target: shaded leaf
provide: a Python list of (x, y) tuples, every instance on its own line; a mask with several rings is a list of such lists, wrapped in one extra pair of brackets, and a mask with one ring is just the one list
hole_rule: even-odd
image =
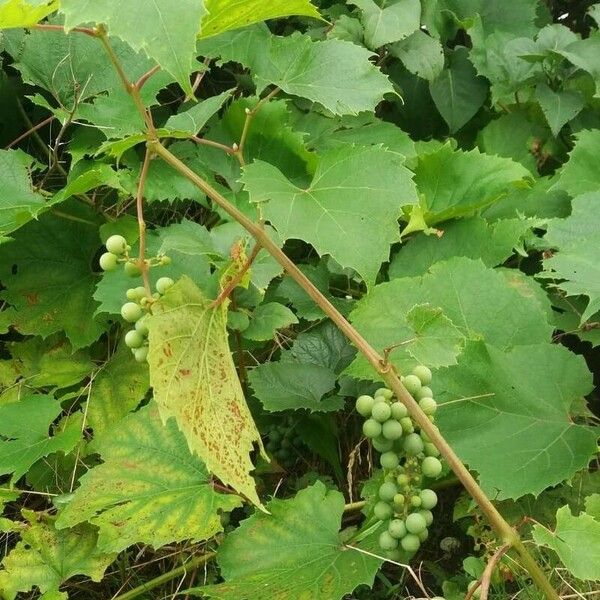
[(389, 52), (401, 60), (407, 70), (421, 78), (430, 81), (434, 80), (441, 74), (444, 67), (445, 58), (442, 45), (438, 40), (432, 37), (421, 30), (417, 30), (405, 39), (390, 46)]
[(298, 320), (292, 311), (282, 304), (275, 302), (267, 302), (259, 305), (253, 313), (249, 325), (243, 332), (243, 337), (257, 341), (265, 341), (273, 339), (277, 330), (287, 327), (293, 324), (297, 324)]
[(541, 107), (545, 117), (554, 136), (557, 136), (564, 125), (573, 119), (583, 108), (585, 103), (583, 97), (578, 91), (570, 90), (553, 91), (547, 84), (538, 84), (536, 87), (536, 97)]

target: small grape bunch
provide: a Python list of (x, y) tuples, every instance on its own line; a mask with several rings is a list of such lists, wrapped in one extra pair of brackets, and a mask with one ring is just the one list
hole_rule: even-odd
[[(105, 245), (107, 251), (100, 256), (99, 262), (100, 266), (103, 271), (113, 271), (117, 268), (119, 264), (123, 264), (125, 273), (132, 277), (141, 276), (141, 271), (139, 265), (139, 260), (129, 255), (131, 247), (123, 236), (115, 234), (108, 238)], [(145, 260), (148, 267), (167, 265), (171, 263), (171, 259), (168, 256), (162, 255), (156, 256)]]
[[(126, 295), (128, 301), (121, 307), (121, 315), (125, 321), (134, 325), (134, 328), (127, 332), (124, 339), (126, 346), (130, 348), (137, 362), (144, 362), (148, 354), (148, 338), (149, 330), (146, 321), (146, 316), (148, 313), (151, 305), (148, 301), (146, 290), (143, 286), (127, 289)], [(156, 291), (153, 295), (153, 300), (159, 299), (168, 289), (174, 285), (174, 281), (168, 277), (160, 277), (156, 283)]]
[(296, 434), (293, 419), (288, 417), (282, 424), (274, 425), (268, 432), (268, 441), (266, 445), (266, 449), (270, 455), (274, 456), (281, 465), (286, 468), (290, 468), (295, 464), (299, 450), (304, 445), (301, 437)]
[[(438, 450), (425, 433), (409, 415), (405, 405), (393, 397), (393, 392), (386, 388), (379, 388), (373, 396), (363, 395), (356, 399), (356, 410), (365, 419), (362, 430), (365, 436), (370, 439), (374, 449), (380, 453), (379, 462), (383, 470), (384, 480), (378, 491), (378, 501), (374, 506), (374, 516), (386, 526), (379, 537), (379, 546), (390, 558), (399, 557), (399, 547), (408, 552), (416, 552), (428, 536), (428, 529), (433, 521), (432, 509), (437, 505), (438, 499), (436, 493), (425, 485), (426, 480), (439, 477), (443, 469)], [(401, 378), (405, 386), (432, 422), (437, 408), (431, 388), (432, 372), (421, 364), (411, 374)]]

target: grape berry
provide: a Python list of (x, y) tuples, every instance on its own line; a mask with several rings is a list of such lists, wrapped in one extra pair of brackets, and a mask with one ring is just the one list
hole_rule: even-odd
[[(428, 537), (428, 529), (433, 521), (432, 509), (437, 505), (438, 499), (435, 492), (424, 485), (425, 480), (439, 477), (443, 469), (438, 450), (410, 417), (404, 404), (395, 399), (392, 391), (386, 388), (379, 388), (373, 396), (363, 395), (356, 399), (356, 410), (365, 419), (362, 429), (365, 436), (370, 439), (374, 449), (380, 452), (379, 462), (384, 472), (384, 480), (378, 491), (378, 500), (372, 510), (376, 519), (383, 522), (385, 527), (379, 537), (379, 545), (389, 558), (399, 558), (399, 548), (414, 554)], [(402, 378), (405, 387), (419, 402), (422, 409), (433, 423), (437, 406), (431, 388), (432, 372), (425, 366), (419, 365), (408, 375)]]
[(286, 418), (284, 422), (274, 426), (267, 432), (268, 438), (266, 449), (269, 454), (276, 458), (281, 465), (286, 468), (291, 468), (295, 463), (299, 454), (299, 450), (303, 445), (302, 439), (295, 433), (295, 424), (291, 418)]

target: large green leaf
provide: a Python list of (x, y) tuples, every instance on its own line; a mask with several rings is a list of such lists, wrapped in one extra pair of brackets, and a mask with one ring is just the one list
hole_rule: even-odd
[(11, 474), (13, 481), (17, 481), (38, 460), (52, 453), (61, 451), (66, 453), (73, 449), (81, 437), (81, 430), (71, 427), (49, 438), (48, 432), (52, 423), (62, 411), (60, 403), (49, 396), (28, 396), (18, 401), (7, 404), (0, 405), (0, 475)]
[(137, 407), (148, 390), (149, 386), (147, 364), (140, 364), (132, 360), (131, 352), (123, 343), (110, 358), (94, 376), (91, 382), (86, 408), (87, 412), (87, 423), (93, 430), (96, 439), (116, 425), (122, 418)]
[[(65, 27), (70, 28), (87, 23), (106, 24), (110, 36), (118, 37), (137, 51), (142, 51), (172, 75), (189, 95), (193, 93), (189, 77), (194, 68), (196, 38), (199, 32), (201, 19), (206, 13), (204, 3), (197, 0), (165, 0), (148, 2), (144, 0), (130, 0), (126, 2), (119, 0), (105, 0), (101, 2), (94, 0), (62, 0), (60, 9), (65, 17)], [(158, 35), (161, 43), (156, 43)]]
[(47, 206), (43, 196), (33, 189), (30, 172), (34, 159), (20, 150), (0, 150), (0, 243), (6, 240), (6, 236), (37, 216)]
[(60, 331), (64, 331), (75, 349), (88, 345), (97, 339), (104, 330), (101, 322), (93, 317), (97, 304), (92, 297), (97, 277), (92, 269), (94, 257), (100, 247), (97, 224), (97, 215), (89, 209), (78, 204), (68, 204), (62, 210), (66, 217), (46, 213), (39, 220), (30, 222), (13, 235), (14, 240), (0, 246), (0, 277), (6, 289), (1, 292), (1, 297), (16, 309), (12, 317), (12, 326), (22, 334), (33, 334), (45, 337)]
[(561, 48), (554, 50), (559, 54), (567, 59), (577, 67), (587, 72), (594, 79), (596, 86), (596, 91), (595, 98), (600, 97), (600, 34), (596, 31), (585, 39), (576, 41), (570, 44), (565, 48)]
[(355, 269), (369, 285), (373, 283), (382, 262), (388, 259), (390, 245), (399, 239), (397, 221), (403, 207), (416, 202), (416, 191), (409, 172), (402, 164), (404, 158), (379, 147), (343, 147), (322, 154), (311, 184), (307, 188), (295, 186), (279, 170), (264, 162), (255, 162), (245, 168), (243, 180), (253, 202), (263, 203), (264, 214), (284, 239), (300, 239), (311, 243), (320, 255), (329, 254), (341, 265)]
[(496, 202), (517, 185), (524, 185), (523, 179), (530, 174), (523, 166), (509, 159), (483, 154), (476, 149), (467, 152), (460, 150), (453, 150), (448, 143), (440, 148), (420, 156), (415, 171), (415, 180), (420, 196), (420, 203), (418, 208), (413, 209), (406, 232), (422, 229), (448, 219), (465, 216)]
[(389, 52), (401, 60), (407, 70), (421, 78), (431, 81), (435, 80), (439, 76), (443, 69), (444, 65), (444, 54), (442, 45), (438, 40), (422, 31), (418, 30), (408, 37), (401, 41), (389, 46)]
[(91, 469), (80, 479), (81, 485), (59, 516), (56, 527), (65, 528), (87, 521), (99, 528), (98, 546), (102, 551), (117, 552), (137, 542), (151, 545), (156, 548), (171, 542), (208, 539), (222, 530), (218, 511), (230, 511), (242, 503), (237, 495), (216, 493), (210, 483), (210, 476), (202, 461), (191, 453), (186, 440), (173, 419), (162, 423), (157, 405), (151, 404), (123, 419), (94, 445), (94, 450), (100, 453), (103, 463)]
[(568, 413), (573, 402), (592, 391), (592, 379), (583, 359), (562, 347), (546, 343), (518, 346), (507, 352), (481, 342), (470, 342), (456, 366), (438, 371), (434, 386), (439, 404), (437, 421), (443, 434), (462, 459), (479, 474), (480, 481), (487, 493), (502, 498), (517, 498), (526, 494), (538, 495), (544, 489), (559, 483), (587, 466), (596, 449), (597, 430), (574, 423)]
[(226, 303), (213, 309), (210, 302), (188, 277), (183, 277), (153, 306), (153, 315), (148, 319), (150, 348), (149, 354), (150, 380), (163, 420), (173, 417), (184, 434), (192, 451), (198, 454), (212, 473), (244, 495), (261, 507), (250, 472), (254, 468), (249, 456), (256, 442), (262, 448), (260, 437), (246, 403), (230, 352), (226, 328), (227, 312)]
[(357, 5), (362, 12), (362, 22), (364, 29), (364, 38), (367, 46), (372, 49), (376, 49), (386, 44), (402, 40), (420, 28), (421, 5), (419, 0), (393, 0), (384, 2), (382, 7), (373, 0), (351, 0), (351, 4)]
[(392, 92), (393, 88), (387, 78), (369, 61), (371, 52), (352, 43), (339, 40), (313, 41), (307, 36), (296, 33), (287, 37), (274, 36), (264, 27), (253, 27), (237, 32), (229, 33), (201, 42), (198, 49), (201, 54), (241, 63), (250, 68), (260, 94), (271, 83), (284, 91), (319, 103), (335, 114), (355, 114), (361, 111), (373, 110), (386, 92)]
[(293, 15), (298, 15), (319, 18), (319, 13), (316, 7), (308, 0), (271, 0), (267, 2), (260, 0), (204, 0), (204, 5), (207, 12), (202, 21), (200, 37), (204, 38), (230, 30), (245, 27), (250, 24)]
[(27, 510), (23, 513), (29, 522), (21, 534), (21, 539), (13, 550), (3, 559), (0, 574), (0, 589), (5, 600), (14, 600), (19, 592), (30, 592), (36, 586), (50, 600), (57, 600), (67, 596), (61, 596), (57, 589), (62, 583), (74, 576), (86, 576), (97, 582), (101, 580), (107, 567), (114, 561), (117, 555), (99, 552), (96, 546), (97, 534), (94, 528), (87, 524), (83, 524), (75, 528), (60, 531), (55, 529), (53, 521), (43, 514), (37, 514)]
[(447, 124), (451, 133), (458, 131), (474, 116), (484, 103), (488, 93), (488, 86), (484, 78), (479, 76), (468, 58), (467, 48), (459, 47), (450, 54), (448, 61), (448, 65), (435, 80), (431, 81), (429, 87), (431, 95), (437, 108)]
[(570, 572), (579, 579), (596, 581), (600, 580), (600, 520), (585, 512), (576, 516), (572, 514), (569, 506), (563, 506), (556, 512), (556, 527), (553, 532), (540, 525), (535, 525), (533, 529), (533, 537), (536, 543), (553, 549)]
[[(416, 305), (426, 302), (433, 308), (441, 308), (442, 314), (438, 316), (439, 320), (449, 319), (458, 332), (440, 340), (435, 328), (430, 352), (420, 354), (417, 359), (433, 368), (453, 364), (460, 350), (461, 338), (476, 340), (481, 339), (500, 348), (510, 348), (517, 345), (547, 342), (552, 332), (552, 326), (548, 324), (544, 311), (529, 289), (524, 289), (497, 272), (486, 268), (481, 261), (458, 257), (434, 265), (429, 272), (421, 277), (396, 279), (373, 288), (357, 305), (350, 317), (354, 325), (379, 352), (399, 344), (390, 355), (391, 362), (402, 372), (415, 364), (417, 356), (412, 355), (411, 346), (418, 341), (414, 323), (409, 320), (410, 311)], [(372, 379), (373, 373), (365, 359), (359, 355), (347, 372), (357, 377)]]
[(33, 26), (57, 9), (59, 4), (59, 0), (3, 0), (0, 4), (0, 29), (16, 28)]
[(305, 600), (338, 600), (350, 593), (360, 584), (371, 585), (382, 560), (344, 546), (339, 535), (345, 500), (340, 492), (328, 490), (320, 481), (301, 491), (293, 498), (286, 500), (274, 499), (267, 505), (271, 515), (257, 513), (243, 522), (239, 528), (229, 535), (219, 549), (218, 560), (225, 583), (196, 589), (195, 595), (207, 596), (216, 600)]
[(600, 152), (600, 129), (593, 130), (583, 130), (576, 134), (576, 143), (569, 155), (569, 159), (560, 172), (560, 176), (556, 184), (557, 187), (566, 191), (572, 196), (576, 196), (588, 192), (600, 190), (600, 174), (596, 166), (597, 158)]
[(536, 88), (536, 97), (541, 107), (550, 128), (554, 136), (557, 136), (564, 125), (574, 118), (584, 107), (584, 98), (578, 91), (570, 90), (553, 91), (547, 84), (538, 84)]

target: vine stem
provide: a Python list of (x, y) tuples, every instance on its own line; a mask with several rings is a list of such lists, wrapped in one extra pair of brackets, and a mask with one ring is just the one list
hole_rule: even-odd
[(189, 560), (188, 562), (181, 566), (165, 573), (144, 583), (137, 587), (123, 594), (113, 597), (112, 600), (132, 600), (141, 596), (147, 592), (191, 571), (216, 558), (216, 552), (210, 552)]
[(148, 143), (153, 151), (202, 191), (214, 202), (247, 230), (274, 258), (338, 327), (355, 347), (361, 352), (392, 391), (406, 406), (410, 414), (440, 452), (467, 491), (479, 506), (502, 541), (516, 551), (529, 574), (549, 600), (560, 600), (558, 595), (535, 560), (521, 541), (519, 535), (502, 516), (485, 494), (469, 471), (404, 386), (396, 372), (314, 285), (268, 235), (265, 230), (241, 212), (216, 190), (156, 140)]
[[(316, 287), (270, 237), (262, 225), (253, 221), (240, 211), (221, 194), (160, 143), (152, 120), (138, 90), (130, 82), (108, 40), (105, 28), (101, 25), (96, 31), (122, 81), (125, 88), (131, 96), (140, 114), (146, 122), (148, 131), (147, 151), (156, 154), (197, 187), (249, 232), (254, 238), (288, 273), (335, 324), (371, 365), (396, 396), (407, 408), (410, 414), (440, 452), (465, 488), (478, 505), (504, 544), (510, 546), (520, 557), (522, 566), (528, 571), (532, 579), (548, 600), (560, 600), (559, 596), (536, 561), (522, 542), (519, 535), (502, 516), (483, 491), (448, 443), (404, 386), (394, 368), (377, 352)], [(276, 88), (262, 100), (259, 105), (273, 97), (280, 89)]]
[(149, 266), (145, 259), (146, 245), (146, 224), (144, 218), (143, 200), (145, 185), (147, 178), (150, 163), (152, 156), (152, 151), (147, 146), (139, 179), (136, 197), (136, 207), (139, 232), (139, 253), (138, 266), (141, 272), (147, 298), (152, 298), (152, 292), (149, 277)]

